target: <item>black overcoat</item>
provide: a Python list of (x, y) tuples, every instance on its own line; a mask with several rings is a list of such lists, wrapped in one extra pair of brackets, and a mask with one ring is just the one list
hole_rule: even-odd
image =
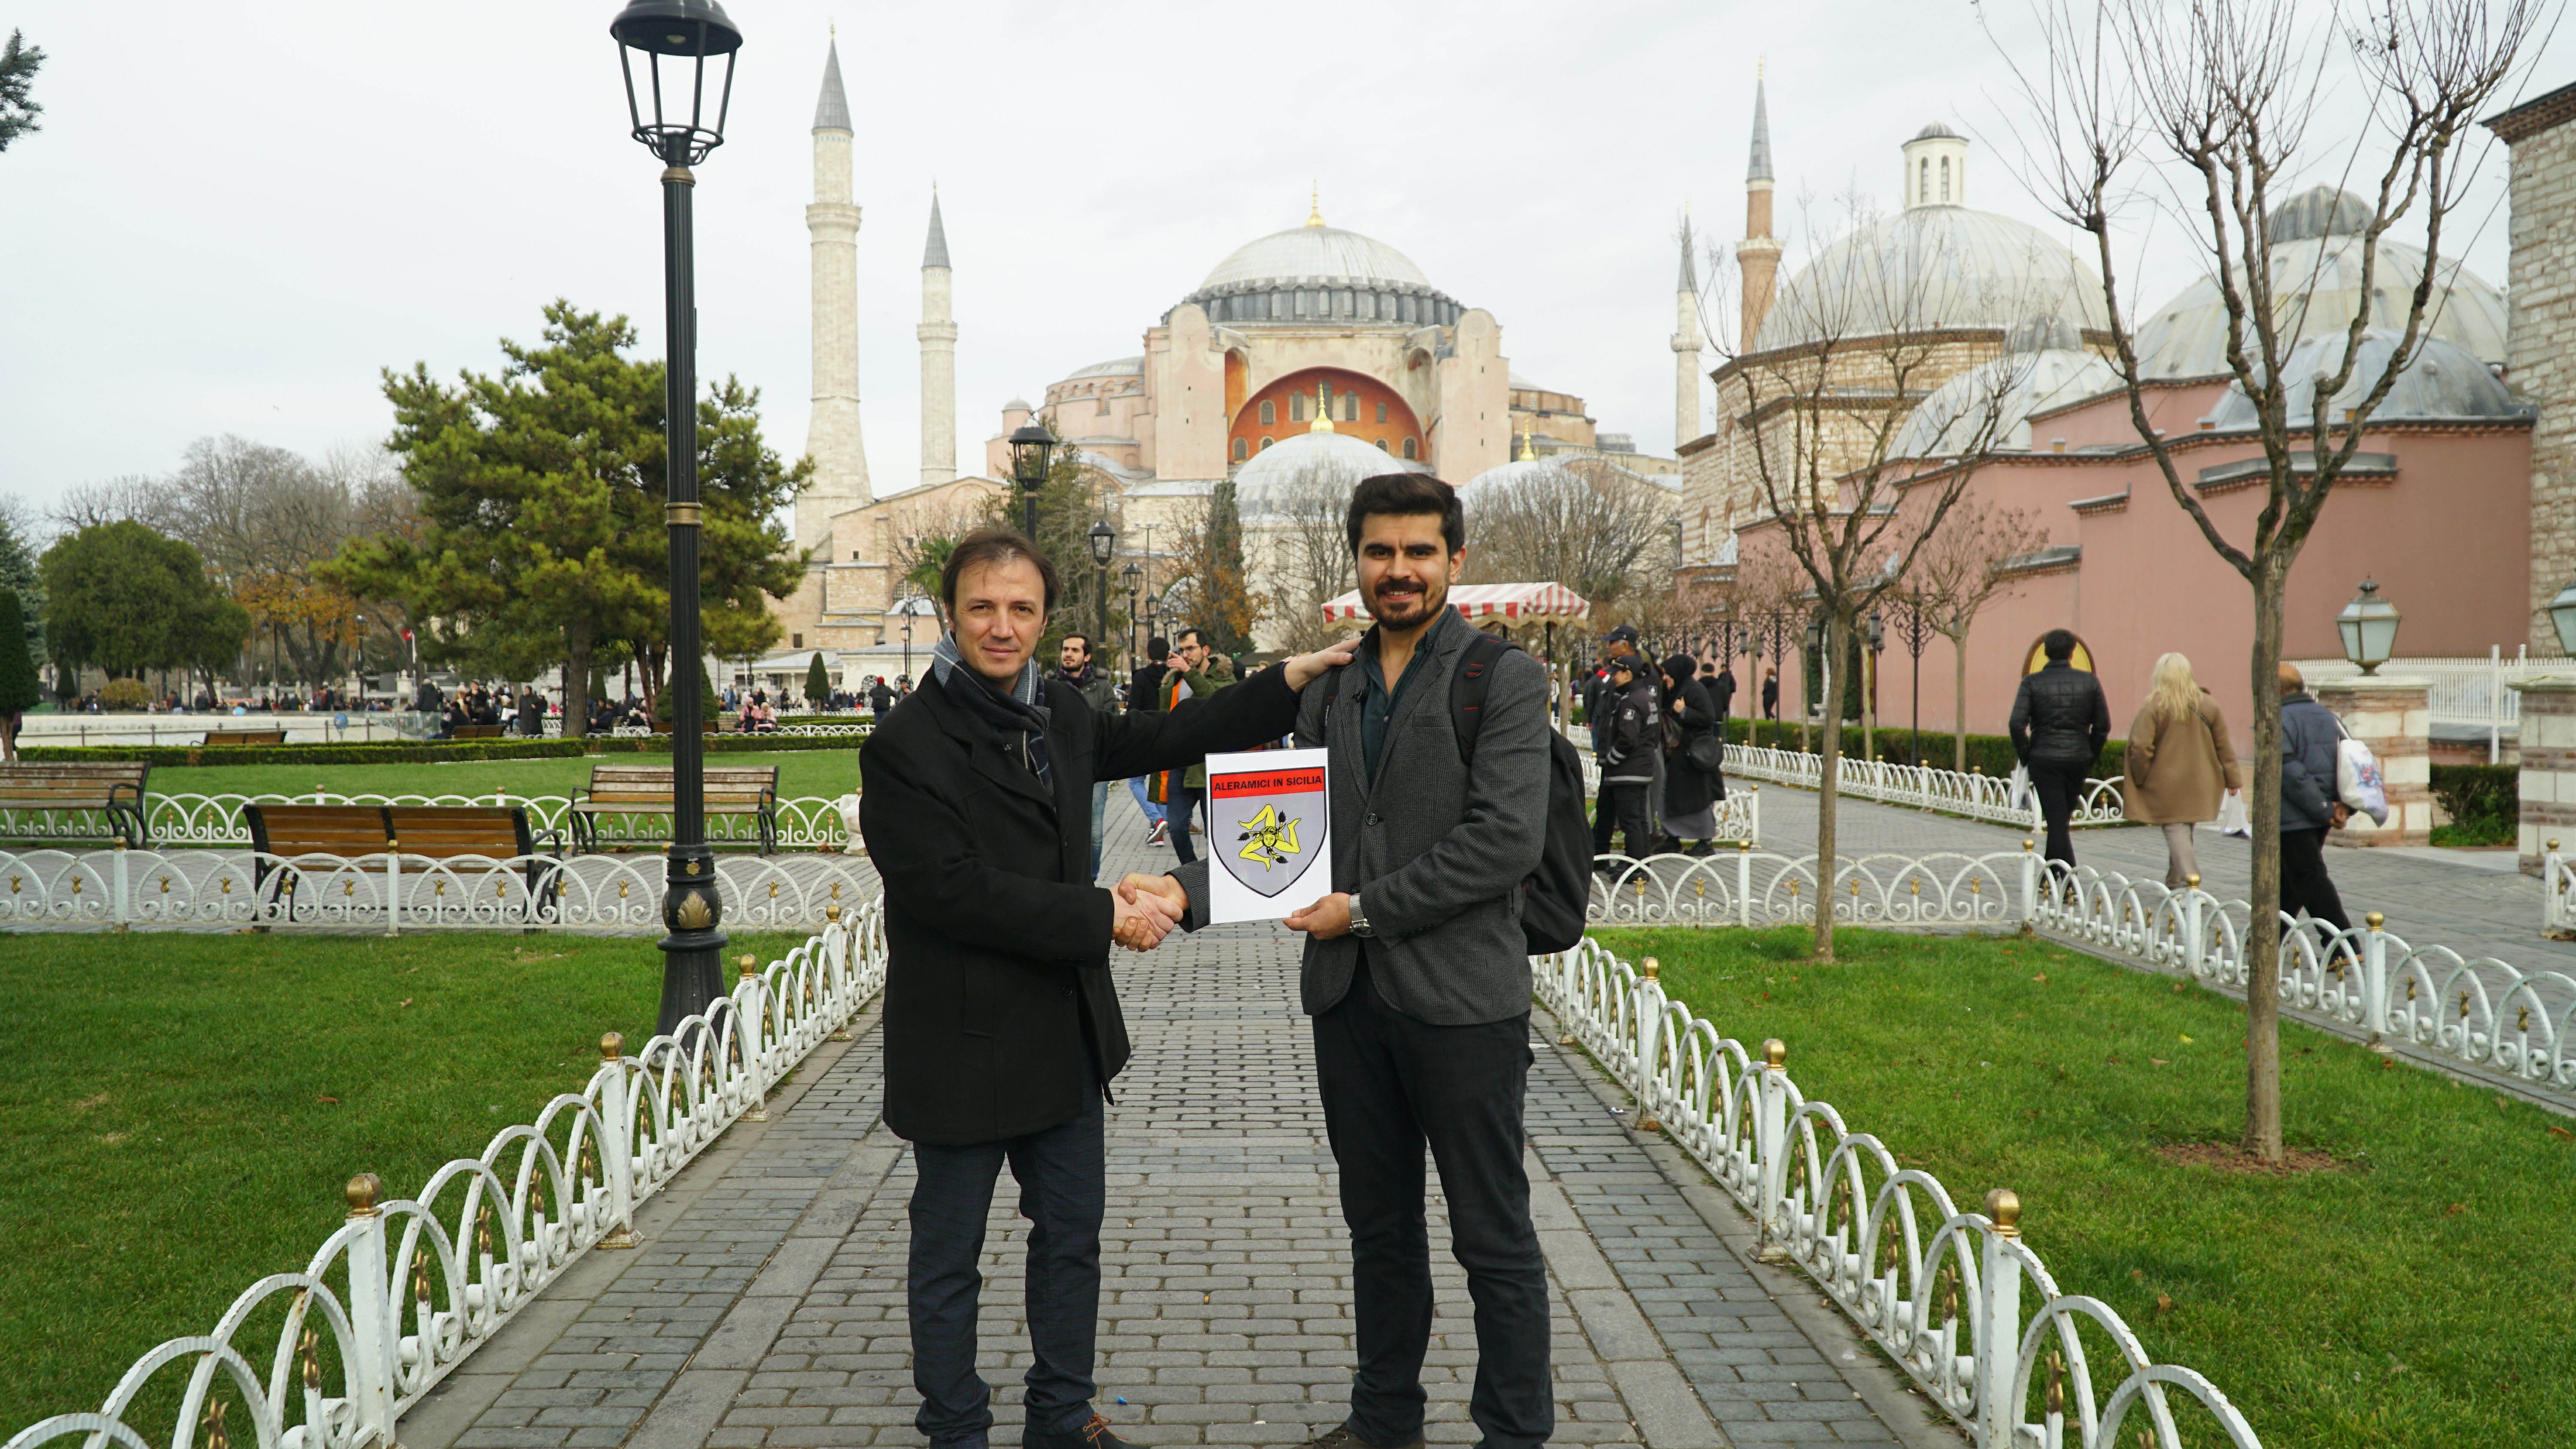
[(872, 862), (883, 880), (889, 962), (884, 1015), (886, 1121), (900, 1137), (939, 1146), (1003, 1141), (1060, 1124), (1082, 1110), (1087, 1079), (1109, 1082), (1125, 1066), (1131, 1050), (1108, 962), (1113, 914), (1110, 892), (1089, 882), (1092, 783), (1181, 767), (1212, 751), (1241, 750), (1291, 732), (1299, 701), (1276, 666), (1236, 687), (1165, 713), (1100, 715), (1071, 687), (1047, 681), (1051, 793), (988, 725), (953, 701), (934, 676), (882, 718), (862, 749), (862, 826)]

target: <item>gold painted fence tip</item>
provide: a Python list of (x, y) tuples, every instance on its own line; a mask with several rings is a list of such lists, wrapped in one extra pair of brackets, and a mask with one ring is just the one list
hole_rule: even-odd
[(599, 1047), (602, 1059), (606, 1062), (616, 1062), (621, 1059), (624, 1039), (621, 1033), (611, 1031), (606, 1033), (600, 1038)]
[(1764, 1061), (1769, 1068), (1776, 1069), (1784, 1068), (1786, 1052), (1785, 1042), (1777, 1038), (1771, 1038), (1764, 1041), (1761, 1048)]
[(381, 1178), (370, 1172), (362, 1172), (349, 1179), (344, 1189), (344, 1195), (350, 1209), (349, 1217), (374, 1216), (378, 1211), (378, 1204), (382, 1199), (384, 1188)]
[(2021, 1205), (2016, 1192), (2006, 1188), (1995, 1188), (1986, 1195), (1985, 1204), (1987, 1215), (1995, 1222), (1998, 1233), (2007, 1237), (2019, 1237), (2018, 1221), (2021, 1211)]

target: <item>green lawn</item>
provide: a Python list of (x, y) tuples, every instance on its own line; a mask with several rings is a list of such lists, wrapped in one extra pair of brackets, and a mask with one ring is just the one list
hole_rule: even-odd
[[(594, 764), (669, 764), (668, 756), (575, 757), (522, 760), (350, 765), (155, 766), (149, 780), (153, 794), (310, 794), (318, 785), (337, 793), (422, 794), (487, 794), (496, 790), (527, 796), (570, 795), (585, 788)], [(848, 749), (727, 754), (708, 758), (712, 766), (778, 766), (780, 798), (801, 796), (834, 797), (859, 788), (859, 743), (853, 738)]]
[(2170, 1144), (2235, 1141), (2242, 1119), (2242, 1008), (2226, 998), (2114, 966), (2040, 941), (1837, 931), (1838, 965), (1805, 961), (1806, 931), (1600, 931), (1623, 959), (1660, 958), (1664, 986), (1732, 1038), (1781, 1037), (1800, 1088), (1943, 1181), (1965, 1208), (1999, 1185), (2021, 1195), (2025, 1234), (2066, 1292), (2098, 1296), (2120, 1311), (2156, 1359), (2200, 1369), (2233, 1399), (2268, 1445), (2556, 1446), (2567, 1442), (2566, 1406), (2576, 1402), (2576, 1142), (2565, 1119), (2297, 1026), (2284, 1026), (2285, 1131), (2290, 1144), (2332, 1154), (2336, 1168), (2284, 1179), (2171, 1164), (2157, 1150)]
[[(639, 1048), (654, 1024), (663, 969), (648, 940), (485, 934), (383, 938), (139, 933), (127, 935), (0, 935), (0, 975), (12, 984), (0, 1036), (13, 1069), (0, 1080), (0, 1209), (10, 1248), (0, 1256), (0, 1438), (49, 1413), (96, 1408), (131, 1360), (167, 1337), (206, 1332), (238, 1292), (266, 1273), (299, 1269), (345, 1216), (342, 1186), (357, 1171), (376, 1171), (394, 1194), (408, 1196), (445, 1160), (478, 1154), (498, 1128), (528, 1121), (555, 1093), (578, 1090), (596, 1066), (601, 1033), (617, 1029)], [(773, 960), (802, 937), (743, 935), (730, 947)], [(266, 1372), (268, 1346), (253, 1344), (250, 1357)]]

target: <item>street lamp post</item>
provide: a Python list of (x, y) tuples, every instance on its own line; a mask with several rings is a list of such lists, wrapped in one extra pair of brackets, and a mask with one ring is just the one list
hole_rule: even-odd
[(1920, 661), (1932, 632), (1926, 610), (1920, 601), (1900, 602), (1900, 630), (1911, 659), (1912, 722), (1914, 763), (1922, 764), (1920, 713)]
[(1876, 688), (1879, 677), (1878, 659), (1886, 644), (1884, 620), (1880, 608), (1874, 604), (1867, 618), (1866, 639), (1868, 646), (1868, 674), (1863, 691), (1864, 758), (1875, 761), (1874, 738)]
[(1098, 633), (1092, 642), (1095, 653), (1105, 646), (1108, 627), (1108, 565), (1114, 554), (1117, 533), (1105, 519), (1097, 521), (1088, 532), (1087, 538), (1096, 566)]
[(914, 619), (933, 608), (928, 598), (920, 593), (914, 586), (907, 584), (904, 595), (896, 602), (895, 611), (903, 620), (904, 658), (903, 678), (908, 689), (914, 684), (911, 678)]
[[(630, 108), (631, 135), (662, 160), (666, 309), (666, 512), (674, 699), (672, 838), (666, 860), (666, 889), (663, 903), (665, 974), (658, 1029), (665, 1034), (726, 995), (720, 955), (725, 944), (713, 853), (704, 840), (702, 697), (696, 681), (684, 677), (702, 670), (699, 570), (700, 507), (696, 473), (692, 168), (720, 145), (741, 34), (715, 0), (632, 0), (612, 21)], [(705, 115), (709, 60), (724, 60), (712, 121)], [(650, 117), (639, 103), (635, 73), (639, 58), (647, 71)]]
[(1121, 577), (1125, 584), (1130, 601), (1129, 616), (1129, 636), (1126, 662), (1131, 669), (1135, 667), (1142, 651), (1135, 634), (1139, 623), (1137, 601), (1142, 572), (1138, 565), (1131, 561), (1121, 571)]
[(1051, 453), (1057, 440), (1042, 423), (1033, 418), (1014, 432), (1008, 438), (1013, 464), (1013, 476), (1023, 495), (1026, 536), (1034, 543), (1038, 538), (1040, 497), (1047, 481)]

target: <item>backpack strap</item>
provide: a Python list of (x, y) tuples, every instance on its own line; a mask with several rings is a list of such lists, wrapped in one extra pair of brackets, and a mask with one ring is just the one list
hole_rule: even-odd
[(1490, 689), (1493, 665), (1505, 651), (1519, 647), (1514, 643), (1480, 631), (1463, 652), (1450, 684), (1450, 705), (1462, 763), (1472, 764), (1482, 720), (1482, 710)]

